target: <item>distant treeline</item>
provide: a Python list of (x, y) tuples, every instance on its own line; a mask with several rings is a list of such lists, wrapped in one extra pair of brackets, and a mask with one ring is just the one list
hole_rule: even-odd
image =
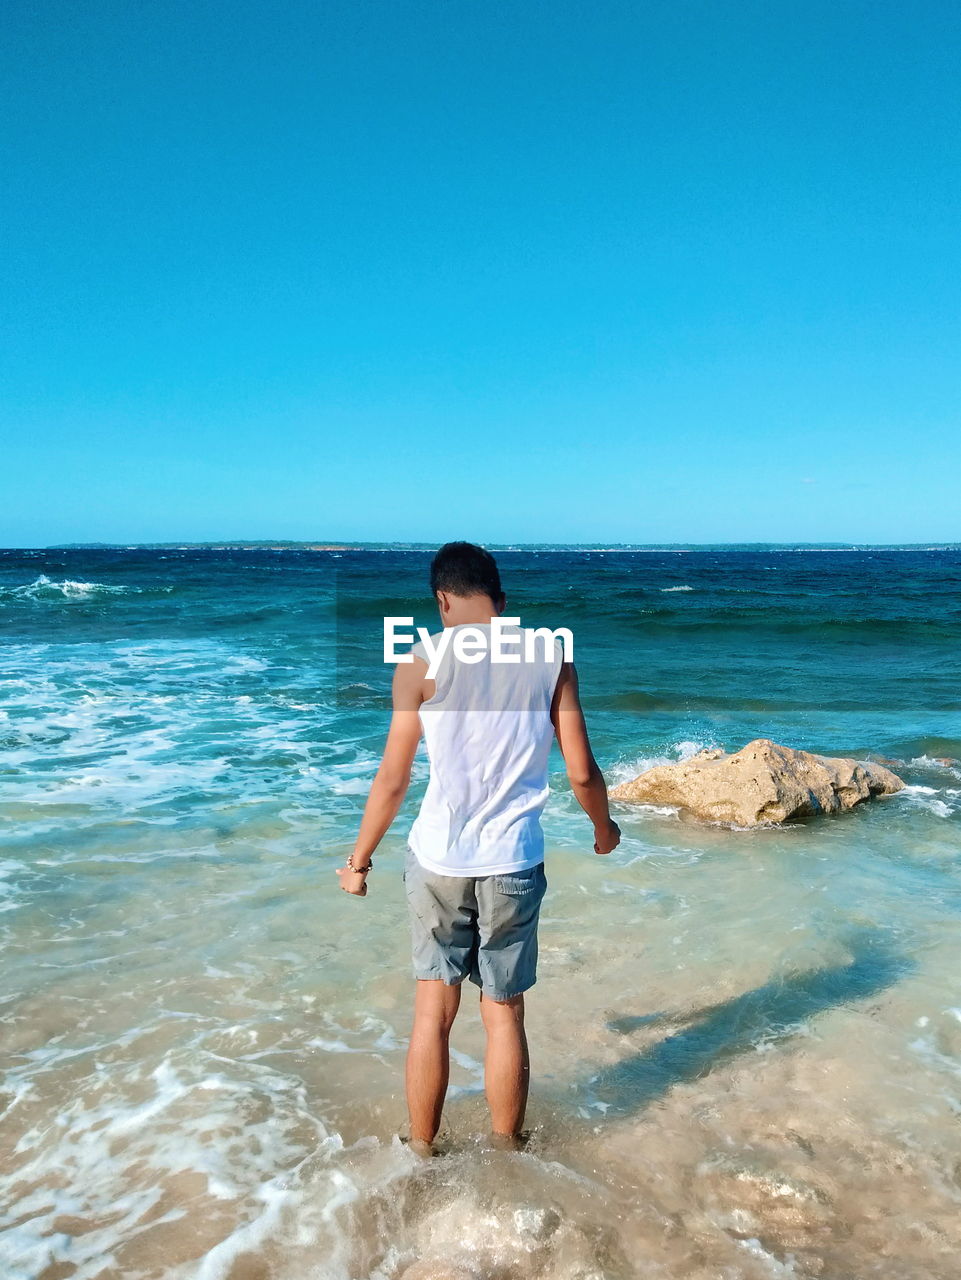
[[(762, 542), (701, 544), (689, 543), (522, 543), (508, 544), (491, 542), (484, 544), (493, 552), (553, 551), (557, 552), (580, 551), (639, 552), (673, 551), (712, 552), (820, 551), (923, 550), (941, 551), (961, 549), (961, 543), (872, 544), (868, 543)], [(54, 544), (41, 549), (50, 551), (63, 550), (229, 550), (320, 551), (434, 551), (439, 544), (424, 542), (358, 542), (263, 540), (254, 539), (195, 542), (106, 543), (101, 542)]]

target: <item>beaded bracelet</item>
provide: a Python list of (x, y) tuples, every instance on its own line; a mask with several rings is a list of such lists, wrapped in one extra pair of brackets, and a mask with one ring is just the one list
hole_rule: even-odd
[(373, 858), (369, 859), (367, 866), (360, 868), (355, 867), (352, 860), (352, 854), (348, 856), (346, 864), (347, 868), (358, 874), (365, 874), (369, 871), (373, 864)]

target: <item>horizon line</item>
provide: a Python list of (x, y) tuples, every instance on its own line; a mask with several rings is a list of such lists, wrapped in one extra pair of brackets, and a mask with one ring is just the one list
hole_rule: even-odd
[[(921, 542), (860, 542), (780, 540), (773, 541), (669, 542), (562, 542), (558, 541), (506, 542), (491, 541), (479, 543), (497, 552), (526, 551), (608, 551), (612, 552), (702, 550), (761, 548), (774, 550), (961, 550), (961, 541), (929, 539)], [(325, 552), (360, 551), (431, 551), (443, 544), (424, 540), (383, 540), (253, 539), (174, 540), (134, 542), (71, 542), (33, 546), (7, 546), (0, 548), (0, 552), (44, 552), (78, 550), (303, 550)]]

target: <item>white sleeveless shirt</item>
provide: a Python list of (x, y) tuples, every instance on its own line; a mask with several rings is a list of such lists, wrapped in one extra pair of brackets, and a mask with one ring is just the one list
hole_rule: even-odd
[[(480, 661), (467, 663), (454, 655), (453, 635), (435, 676), (435, 695), (421, 705), (420, 714), (430, 765), (429, 783), (408, 843), (421, 865), (437, 874), (468, 877), (510, 873), (535, 866), (544, 860), (544, 840), (539, 818), (549, 795), (547, 776), (549, 755), (554, 732), (550, 710), (564, 655), (559, 640), (547, 645), (538, 636), (533, 655), (525, 653), (522, 627), (503, 626), (503, 637), (519, 634), (510, 651), (519, 654), (519, 663), (493, 663), (489, 648)], [(455, 633), (470, 626), (489, 634), (489, 624), (463, 624), (447, 629)], [(429, 659), (422, 643), (413, 647), (415, 656)]]

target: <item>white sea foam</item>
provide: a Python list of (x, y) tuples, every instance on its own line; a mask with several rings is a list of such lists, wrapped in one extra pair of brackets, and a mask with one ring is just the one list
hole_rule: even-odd
[(916, 768), (943, 774), (946, 773), (954, 777), (961, 778), (961, 762), (951, 759), (938, 759), (925, 754), (913, 758), (907, 763)]
[(14, 910), (23, 904), (24, 898), (16, 886), (8, 882), (12, 876), (23, 873), (25, 867), (21, 862), (10, 859), (0, 859), (0, 913)]
[[(497, 1180), (498, 1204), (488, 1204), (490, 1191), (472, 1184), (488, 1170), (470, 1154), (451, 1156), (456, 1181), (411, 1215), (404, 1204), (409, 1179), (423, 1175), (422, 1166), (398, 1140), (369, 1135), (348, 1146), (316, 1112), (316, 1101), (299, 1076), (309, 1051), (379, 1055), (404, 1047), (391, 1026), (371, 1013), (342, 1026), (327, 1012), (315, 1017), (333, 1038), (293, 1034), (295, 1047), (271, 1049), (251, 1052), (255, 1027), (209, 1015), (163, 1009), (155, 1018), (116, 1037), (51, 1045), (23, 1056), (5, 1077), (5, 1093), (19, 1108), (33, 1103), (38, 1123), (25, 1118), (13, 1160), (0, 1171), (0, 1195), (16, 1205), (16, 1218), (1, 1222), (0, 1261), (14, 1280), (30, 1280), (51, 1265), (69, 1263), (79, 1280), (96, 1280), (105, 1264), (132, 1277), (153, 1274), (157, 1264), (152, 1238), (163, 1223), (177, 1223), (177, 1232), (166, 1236), (164, 1275), (179, 1280), (225, 1280), (241, 1254), (274, 1259), (279, 1277), (315, 1274), (339, 1280), (358, 1275), (396, 1275), (421, 1255), (448, 1260), (465, 1248), (478, 1259), (514, 1273), (561, 1280), (569, 1249), (591, 1261), (592, 1235), (572, 1223), (572, 1240), (564, 1238), (554, 1266), (541, 1246), (565, 1236), (560, 1214), (543, 1207), (546, 1200), (598, 1190), (561, 1166), (526, 1157), (504, 1167)], [(452, 1088), (451, 1098), (482, 1091), (483, 1065), (455, 1048), (451, 1057), (472, 1083)], [(36, 1098), (35, 1085), (56, 1099), (52, 1120)], [(292, 1071), (274, 1066), (278, 1052), (297, 1052)], [(156, 1053), (156, 1040), (177, 1033), (179, 1043)], [(270, 1003), (263, 1006), (264, 1028), (275, 1027)], [(532, 1241), (538, 1244), (537, 1266), (528, 1269)], [(375, 1205), (374, 1226), (368, 1229), (367, 1208)], [(492, 1240), (492, 1216), (504, 1221)]]
[[(270, 1202), (299, 1161), (330, 1143), (330, 1134), (310, 1109), (302, 1082), (261, 1064), (247, 1067), (183, 1048), (166, 1053), (153, 1068), (133, 1062), (104, 1069), (90, 1053), (91, 1074), (81, 1077), (51, 1122), (26, 1132), (0, 1179), (4, 1199), (16, 1206), (16, 1220), (0, 1237), (0, 1257), (10, 1278), (27, 1280), (55, 1262), (68, 1263), (76, 1280), (94, 1280), (122, 1246), (133, 1247), (145, 1223), (192, 1219), (195, 1232), (198, 1203), (208, 1202), (205, 1217), (220, 1217), (227, 1240), (247, 1238), (263, 1213), (231, 1231), (238, 1213), (217, 1208), (217, 1203), (244, 1201), (243, 1217), (258, 1200)], [(210, 1275), (215, 1275), (224, 1248), (218, 1244), (208, 1254)], [(81, 1231), (56, 1228), (65, 1217), (85, 1224)], [(7, 1081), (23, 1088), (27, 1068), (22, 1068), (20, 1081)], [(162, 1211), (171, 1198), (176, 1207)], [(139, 1266), (126, 1273), (146, 1273)]]
[(478, 1095), (484, 1092), (484, 1064), (451, 1046), (450, 1051), (451, 1060), (470, 1076), (470, 1082), (466, 1084), (453, 1084), (449, 1086), (448, 1094), (451, 1099), (473, 1095)]
[(922, 809), (934, 816), (942, 818), (952, 818), (959, 810), (959, 799), (961, 799), (961, 790), (949, 788), (940, 789), (919, 784), (907, 785), (899, 792), (895, 794), (901, 801)]
[(773, 1254), (765, 1250), (757, 1238), (737, 1239), (737, 1245), (753, 1258), (762, 1263), (770, 1276), (778, 1278), (796, 1277), (801, 1274), (796, 1269), (794, 1255), (788, 1254), (783, 1262)]
[(142, 587), (65, 579), (61, 581), (55, 581), (43, 574), (32, 582), (11, 588), (0, 588), (0, 605), (4, 598), (40, 600), (48, 599), (85, 600), (98, 595), (109, 595), (135, 593), (141, 593)]
[(676, 754), (676, 761), (683, 761), (692, 757), (705, 748), (705, 745), (714, 745), (712, 744), (704, 744), (688, 740), (682, 740), (675, 744), (673, 748)]
[[(331, 725), (332, 711), (315, 697), (308, 703), (287, 690), (275, 697), (265, 676), (271, 667), (267, 659), (214, 640), (136, 642), (12, 645), (4, 651), (8, 678), (0, 680), (0, 736), (7, 768), (0, 781), (0, 803), (30, 806), (31, 814), (18, 813), (18, 833), (24, 837), (50, 830), (51, 813), (62, 812), (75, 825), (121, 812), (128, 818), (146, 811), (149, 822), (163, 821), (155, 805), (207, 790), (212, 807), (235, 798), (249, 806), (257, 797), (250, 785), (251, 770), (257, 770), (261, 802), (274, 804), (282, 794), (288, 803), (331, 782), (344, 783), (345, 798), (362, 790), (358, 775), (373, 776), (372, 752), (334, 741), (333, 729), (319, 743), (318, 728)], [(321, 760), (342, 767), (328, 779), (325, 768), (312, 772)], [(273, 772), (284, 770), (283, 784), (273, 788)]]
[(717, 744), (691, 741), (685, 739), (672, 744), (663, 755), (631, 757), (615, 762), (607, 772), (611, 785), (617, 785), (631, 780), (647, 770), (657, 766), (675, 764), (689, 759), (705, 748)]
[(661, 591), (666, 593), (677, 592), (690, 592), (695, 589), (689, 585), (676, 585), (660, 589)]
[(933, 1019), (926, 1017), (917, 1019), (916, 1025), (922, 1029), (922, 1034), (910, 1041), (908, 1047), (938, 1073), (954, 1079), (961, 1078), (961, 1061), (954, 1047), (953, 1027), (945, 1036), (946, 1029), (943, 1024), (943, 1019), (951, 1018), (953, 1022), (961, 1022), (961, 1010), (951, 1007), (940, 1010)]

